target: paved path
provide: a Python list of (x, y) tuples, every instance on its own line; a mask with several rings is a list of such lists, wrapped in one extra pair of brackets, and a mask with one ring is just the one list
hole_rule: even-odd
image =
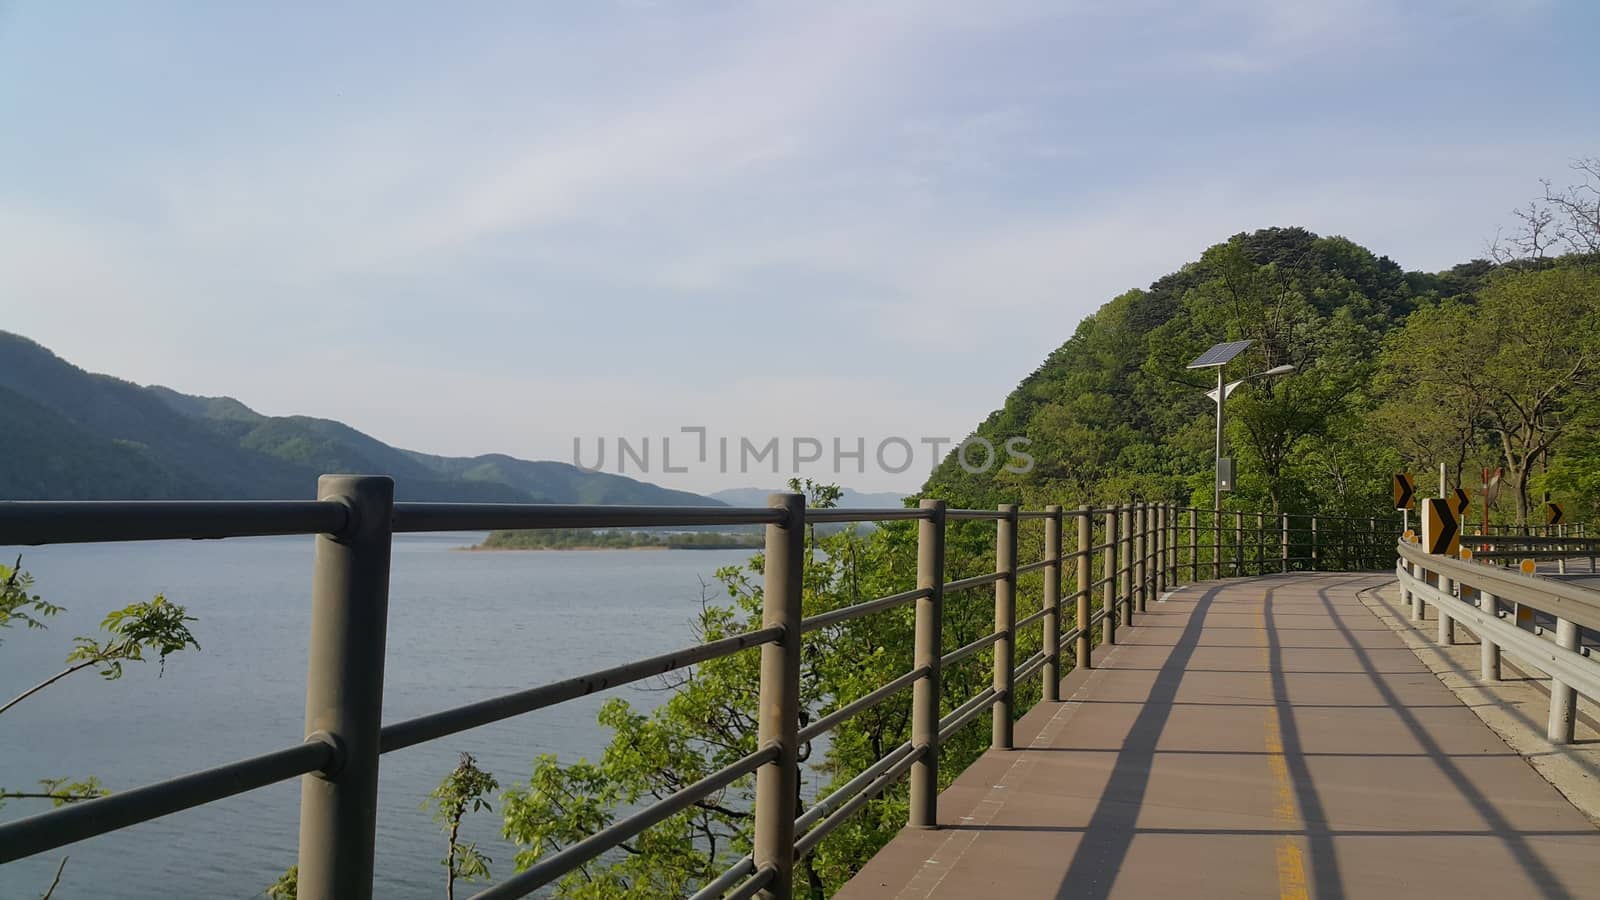
[(1095, 669), (1073, 673), (1064, 684), (1065, 703), (1040, 705), (1018, 724), (1018, 751), (986, 753), (940, 797), (939, 830), (902, 832), (837, 895), (840, 900), (1030, 898), (1600, 898), (1600, 832), (1433, 676), (1401, 640), (1358, 601), (1356, 591), (1392, 580), (1381, 575), (1307, 574), (1200, 583), (1181, 589), (1118, 634), (1123, 643), (1097, 651)]

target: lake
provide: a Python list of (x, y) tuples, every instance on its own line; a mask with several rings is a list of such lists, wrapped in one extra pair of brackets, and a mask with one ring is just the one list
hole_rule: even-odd
[[(31, 789), (40, 778), (97, 776), (115, 791), (296, 744), (302, 737), (313, 538), (289, 537), (196, 542), (161, 542), (2, 549), (8, 564), (19, 553), (45, 599), (68, 607), (43, 631), (12, 628), (0, 633), (0, 692), (8, 698), (61, 669), (73, 635), (95, 633), (105, 612), (160, 593), (188, 607), (201, 650), (170, 657), (163, 676), (156, 661), (130, 665), (121, 681), (105, 682), (91, 669), (76, 673), (0, 716), (0, 786)], [(384, 717), (386, 723), (688, 645), (704, 582), (713, 599), (725, 596), (711, 580), (715, 568), (748, 560), (749, 550), (456, 552), (483, 534), (397, 535), (393, 552)], [(38, 897), (64, 854), (71, 857), (54, 898), (255, 897), (296, 859), (299, 785), (293, 780), (0, 867), (0, 897)], [(382, 757), (376, 857), (376, 896), (401, 898), (442, 896), (444, 839), (421, 803), (466, 750), (505, 787), (526, 779), (535, 756), (551, 752), (566, 760), (596, 756), (609, 738), (593, 719), (604, 698), (619, 695), (648, 708), (660, 698), (644, 682)], [(514, 849), (499, 838), (499, 803), (492, 814), (469, 815), (462, 833), (491, 855), (495, 874), (510, 874)], [(12, 801), (0, 814), (10, 820), (44, 808), (36, 802)]]

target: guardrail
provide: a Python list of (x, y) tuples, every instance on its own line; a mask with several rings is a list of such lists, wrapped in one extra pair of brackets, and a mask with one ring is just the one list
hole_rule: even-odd
[[(479, 893), (476, 898), (523, 897), (709, 795), (753, 775), (753, 850), (704, 887), (695, 897), (791, 897), (795, 861), (897, 780), (909, 775), (910, 827), (936, 827), (939, 747), (988, 710), (993, 749), (1012, 749), (1018, 681), (1040, 676), (1043, 700), (1056, 701), (1066, 654), (1076, 666), (1092, 666), (1095, 627), (1107, 644), (1188, 568), (1199, 579), (1206, 549), (1198, 539), (1202, 511), (1146, 502), (1106, 508), (962, 510), (928, 499), (915, 509), (808, 510), (799, 494), (773, 494), (764, 508), (395, 503), (391, 478), (327, 474), (313, 502), (0, 502), (0, 545), (316, 534), (304, 741), (282, 750), (0, 824), (0, 864), (292, 778), (302, 778), (297, 894), (304, 900), (371, 898), (379, 756), (726, 655), (760, 648), (757, 750)], [(762, 624), (756, 630), (387, 725), (381, 722), (391, 540), (394, 533), (510, 529), (587, 528), (748, 524), (766, 526)], [(808, 523), (917, 520), (916, 588), (803, 618), (800, 610)], [(801, 645), (804, 634), (914, 603), (913, 669), (806, 725), (800, 725)], [(910, 689), (911, 738), (797, 817), (798, 749), (806, 742)], [(1284, 517), (1280, 518), (1278, 566), (1377, 563), (1378, 520), (1309, 518), (1305, 554)], [(995, 522), (995, 571), (949, 581), (945, 570), (946, 526), (955, 519)], [(953, 649), (944, 648), (943, 603), (948, 594), (992, 585), (995, 607), (993, 632)], [(941, 716), (941, 671), (984, 651), (993, 656), (991, 685)], [(1233, 572), (1268, 565), (1266, 521), (1259, 516), (1253, 564), (1247, 564), (1242, 517), (1235, 516)], [(1025, 564), (1018, 562), (1018, 529), (1024, 520), (1043, 520), (1043, 557)], [(1042, 572), (1040, 609), (1016, 619), (1018, 577)], [(1018, 662), (1018, 632), (1038, 625), (1042, 649)], [(1217, 518), (1210, 562), (1221, 576), (1224, 556), (1223, 520)], [(1064, 526), (1071, 521), (1075, 538), (1071, 551), (1063, 548)], [(1181, 543), (1183, 515), (1189, 516), (1190, 543)], [(1070, 566), (1073, 591), (1063, 595), (1064, 575)]]
[(1536, 561), (1556, 561), (1558, 566), (1558, 574), (1567, 574), (1567, 564), (1569, 560), (1588, 558), (1590, 573), (1598, 572), (1597, 560), (1600, 556), (1600, 538), (1573, 536), (1476, 535), (1463, 539), (1463, 546), (1471, 550), (1473, 560), (1506, 561), (1530, 559)]
[[(1462, 622), (1477, 635), (1480, 643), (1480, 676), (1487, 681), (1500, 679), (1502, 652), (1551, 678), (1547, 738), (1554, 743), (1570, 743), (1574, 738), (1577, 694), (1600, 698), (1600, 668), (1580, 644), (1580, 629), (1600, 630), (1600, 593), (1571, 583), (1511, 571), (1500, 567), (1430, 554), (1402, 540), (1397, 545), (1396, 573), (1402, 592), (1402, 601), (1410, 604), (1412, 621), (1425, 621), (1427, 605), (1434, 607), (1437, 618), (1437, 641), (1443, 645), (1453, 644), (1455, 622)], [(1520, 609), (1536, 610), (1556, 618), (1553, 640), (1545, 639), (1543, 629), (1523, 630), (1516, 623)]]

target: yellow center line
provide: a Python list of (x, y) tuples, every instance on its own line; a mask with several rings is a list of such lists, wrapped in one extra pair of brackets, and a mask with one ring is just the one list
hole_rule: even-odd
[[(1299, 827), (1300, 823), (1295, 797), (1283, 747), (1276, 706), (1266, 709), (1263, 723), (1265, 748), (1270, 769), (1273, 775), (1275, 797), (1274, 816), (1281, 825)], [(1302, 851), (1296, 839), (1287, 835), (1279, 836), (1276, 851), (1277, 873), (1281, 900), (1309, 900)], [(1271, 657), (1264, 595), (1261, 619), (1261, 655), (1269, 683), (1271, 683)]]

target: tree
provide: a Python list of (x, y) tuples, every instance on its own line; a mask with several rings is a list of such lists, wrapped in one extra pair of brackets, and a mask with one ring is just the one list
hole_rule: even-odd
[(1504, 270), (1491, 277), (1475, 305), (1449, 303), (1416, 311), (1385, 348), (1383, 367), (1404, 388), (1399, 397), (1419, 407), (1431, 403), (1451, 415), (1476, 418), (1490, 439), (1514, 491), (1517, 524), (1527, 525), (1530, 506), (1529, 487), (1535, 465), (1548, 456), (1569, 431), (1575, 416), (1597, 396), (1596, 378), (1600, 376), (1600, 273), (1577, 265), (1558, 264), (1539, 269)]
[[(146, 652), (158, 653), (163, 669), (166, 656), (189, 647), (200, 648), (186, 624), (196, 620), (181, 606), (158, 594), (152, 601), (135, 603), (107, 615), (101, 625), (109, 637), (77, 636), (74, 649), (66, 656), (66, 669), (32, 686), (0, 707), (0, 715), (73, 673), (98, 665), (102, 678), (114, 681), (122, 677), (124, 663), (142, 661)], [(46, 629), (44, 620), (64, 610), (30, 592), (34, 578), (22, 569), (20, 555), (13, 566), (0, 565), (0, 630), (20, 622), (29, 628)], [(8, 799), (49, 800), (54, 807), (107, 795), (110, 791), (94, 776), (83, 779), (45, 778), (38, 780), (40, 790), (11, 790), (0, 786), (0, 805)], [(53, 880), (43, 897), (48, 900), (59, 883), (67, 858), (63, 857)]]
[(500, 786), (494, 776), (479, 769), (471, 753), (462, 752), (457, 766), (430, 794), (425, 806), (432, 804), (435, 808), (434, 818), (447, 834), (447, 855), (441, 862), (446, 869), (446, 899), (453, 900), (455, 880), (469, 882), (489, 879), (490, 858), (477, 849), (475, 842), (460, 843), (458, 839), (461, 822), (467, 812), (492, 811), (488, 796)]
[(1577, 182), (1558, 190), (1549, 179), (1542, 180), (1543, 195), (1512, 213), (1519, 223), (1509, 236), (1499, 235), (1489, 248), (1490, 255), (1498, 262), (1506, 263), (1521, 260), (1542, 260), (1561, 253), (1587, 258), (1591, 262), (1600, 260), (1600, 157), (1574, 159), (1569, 166), (1577, 174)]

